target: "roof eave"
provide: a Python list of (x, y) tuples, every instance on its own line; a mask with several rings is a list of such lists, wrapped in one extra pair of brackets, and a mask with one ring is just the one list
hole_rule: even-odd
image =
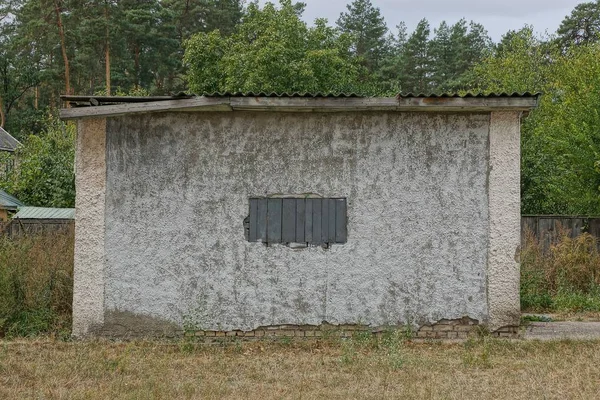
[(520, 97), (423, 97), (393, 98), (389, 97), (379, 98), (364, 98), (350, 97), (346, 98), (310, 97), (210, 97), (201, 96), (197, 97), (170, 100), (115, 104), (100, 106), (62, 109), (60, 113), (61, 118), (65, 120), (88, 118), (97, 118), (112, 117), (129, 114), (137, 114), (157, 112), (194, 111), (267, 111), (290, 112), (341, 112), (374, 111), (423, 112), (480, 112), (503, 111), (528, 111), (536, 107), (538, 103), (538, 96)]

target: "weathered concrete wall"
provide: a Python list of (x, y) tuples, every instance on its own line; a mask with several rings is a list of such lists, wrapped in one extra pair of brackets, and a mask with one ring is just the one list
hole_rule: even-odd
[(490, 228), (489, 237), (488, 283), (488, 301), (490, 317), (489, 329), (494, 330), (504, 326), (519, 325), (520, 317), (520, 300), (519, 295), (520, 267), (517, 259), (520, 240), (521, 219), (520, 214), (520, 112), (494, 112), (491, 116), (490, 139), (489, 207)]
[(77, 337), (86, 336), (94, 327), (103, 325), (104, 317), (105, 224), (106, 148), (106, 119), (90, 119), (78, 121), (76, 168), (76, 210), (74, 280), (73, 307), (73, 335)]
[[(196, 328), (218, 330), (251, 330), (261, 326), (285, 324), (355, 323), (377, 325), (412, 323), (418, 325), (467, 316), (479, 321), (487, 321), (488, 197), (487, 193), (489, 114), (419, 114), (409, 113), (299, 114), (226, 112), (222, 113), (159, 114), (144, 116), (125, 116), (108, 120), (107, 137), (106, 245), (105, 306), (107, 320), (116, 315), (120, 327), (129, 322), (122, 316), (137, 315), (130, 322), (154, 318), (159, 326), (190, 321)], [(281, 245), (267, 246), (244, 241), (243, 220), (248, 214), (248, 196), (309, 193), (348, 198), (348, 243), (327, 249), (311, 248), (296, 250)]]

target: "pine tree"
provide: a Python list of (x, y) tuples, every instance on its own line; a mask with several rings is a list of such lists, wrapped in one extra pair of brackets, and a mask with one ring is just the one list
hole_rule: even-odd
[(422, 19), (418, 24), (414, 32), (408, 38), (400, 54), (399, 77), (401, 90), (404, 92), (427, 93), (432, 89), (431, 74), (432, 64), (429, 49), (429, 44), (430, 28), (429, 23), (426, 19)]
[(595, 42), (600, 39), (600, 0), (593, 2), (588, 2), (577, 5), (570, 15), (563, 20), (557, 32), (559, 42), (565, 47), (575, 44), (580, 44), (584, 43)]
[(173, 14), (178, 40), (182, 43), (194, 34), (201, 32), (210, 32), (217, 29), (226, 36), (231, 34), (243, 16), (243, 0), (162, 0), (163, 8), (171, 10)]
[(337, 22), (337, 26), (345, 33), (350, 34), (353, 38), (353, 46), (354, 54), (364, 60), (364, 64), (370, 72), (376, 71), (389, 49), (389, 45), (386, 34), (388, 30), (379, 9), (373, 6), (370, 0), (354, 0), (351, 4), (347, 5), (347, 12), (342, 13)]
[(491, 48), (491, 41), (482, 25), (471, 22), (468, 26), (466, 20), (462, 19), (450, 27), (444, 20), (435, 31), (435, 36), (431, 41), (429, 47), (432, 65), (431, 72), (431, 79), (435, 92), (463, 90), (469, 86), (469, 78), (468, 73), (476, 64), (480, 62)]

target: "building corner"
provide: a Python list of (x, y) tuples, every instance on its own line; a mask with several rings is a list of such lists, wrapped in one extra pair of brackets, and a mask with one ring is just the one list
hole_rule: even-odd
[(518, 259), (518, 254), (520, 247), (520, 128), (521, 112), (514, 111), (502, 112), (491, 112), (489, 142), (489, 171), (488, 190), (489, 224), (487, 279), (488, 327), (491, 332), (507, 327), (518, 326), (520, 321), (520, 298), (519, 294), (520, 276), (520, 265)]
[(105, 254), (105, 204), (106, 182), (106, 118), (101, 118), (78, 120), (77, 125), (76, 160), (75, 164), (76, 174), (76, 210), (74, 276), (73, 301), (73, 324), (72, 335), (76, 338), (83, 338), (93, 333), (94, 328), (102, 325), (104, 321), (104, 273), (106, 259)]

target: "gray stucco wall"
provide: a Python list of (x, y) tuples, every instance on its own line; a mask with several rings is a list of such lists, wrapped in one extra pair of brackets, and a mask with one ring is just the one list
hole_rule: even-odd
[(518, 327), (520, 320), (520, 299), (519, 295), (520, 267), (518, 261), (520, 242), (520, 113), (510, 112), (493, 112), (491, 116), (490, 138), (489, 185), (488, 196), (490, 229), (489, 234), (488, 275), (488, 289), (489, 327), (492, 331), (503, 326), (513, 325)]
[[(236, 113), (176, 113), (120, 117), (107, 120), (106, 259), (104, 302), (108, 322), (125, 314), (180, 325), (186, 320), (203, 329), (250, 330), (261, 326), (282, 324), (359, 323), (373, 326), (410, 323), (418, 325), (467, 316), (485, 322), (488, 316), (486, 285), (488, 246), (488, 178), (489, 114), (357, 113), (352, 114)], [(244, 241), (243, 220), (248, 214), (248, 196), (309, 193), (348, 198), (348, 243), (327, 248), (292, 249), (281, 245), (267, 246)], [(114, 323), (126, 324), (127, 317)]]
[(106, 162), (105, 152), (106, 146), (106, 120), (101, 118), (79, 121), (77, 133), (77, 154), (75, 162), (77, 191), (76, 196), (76, 215), (75, 238), (73, 310), (73, 322), (72, 331), (74, 336), (79, 337), (88, 335), (93, 328), (104, 324), (104, 279), (106, 258), (105, 257), (105, 210)]

